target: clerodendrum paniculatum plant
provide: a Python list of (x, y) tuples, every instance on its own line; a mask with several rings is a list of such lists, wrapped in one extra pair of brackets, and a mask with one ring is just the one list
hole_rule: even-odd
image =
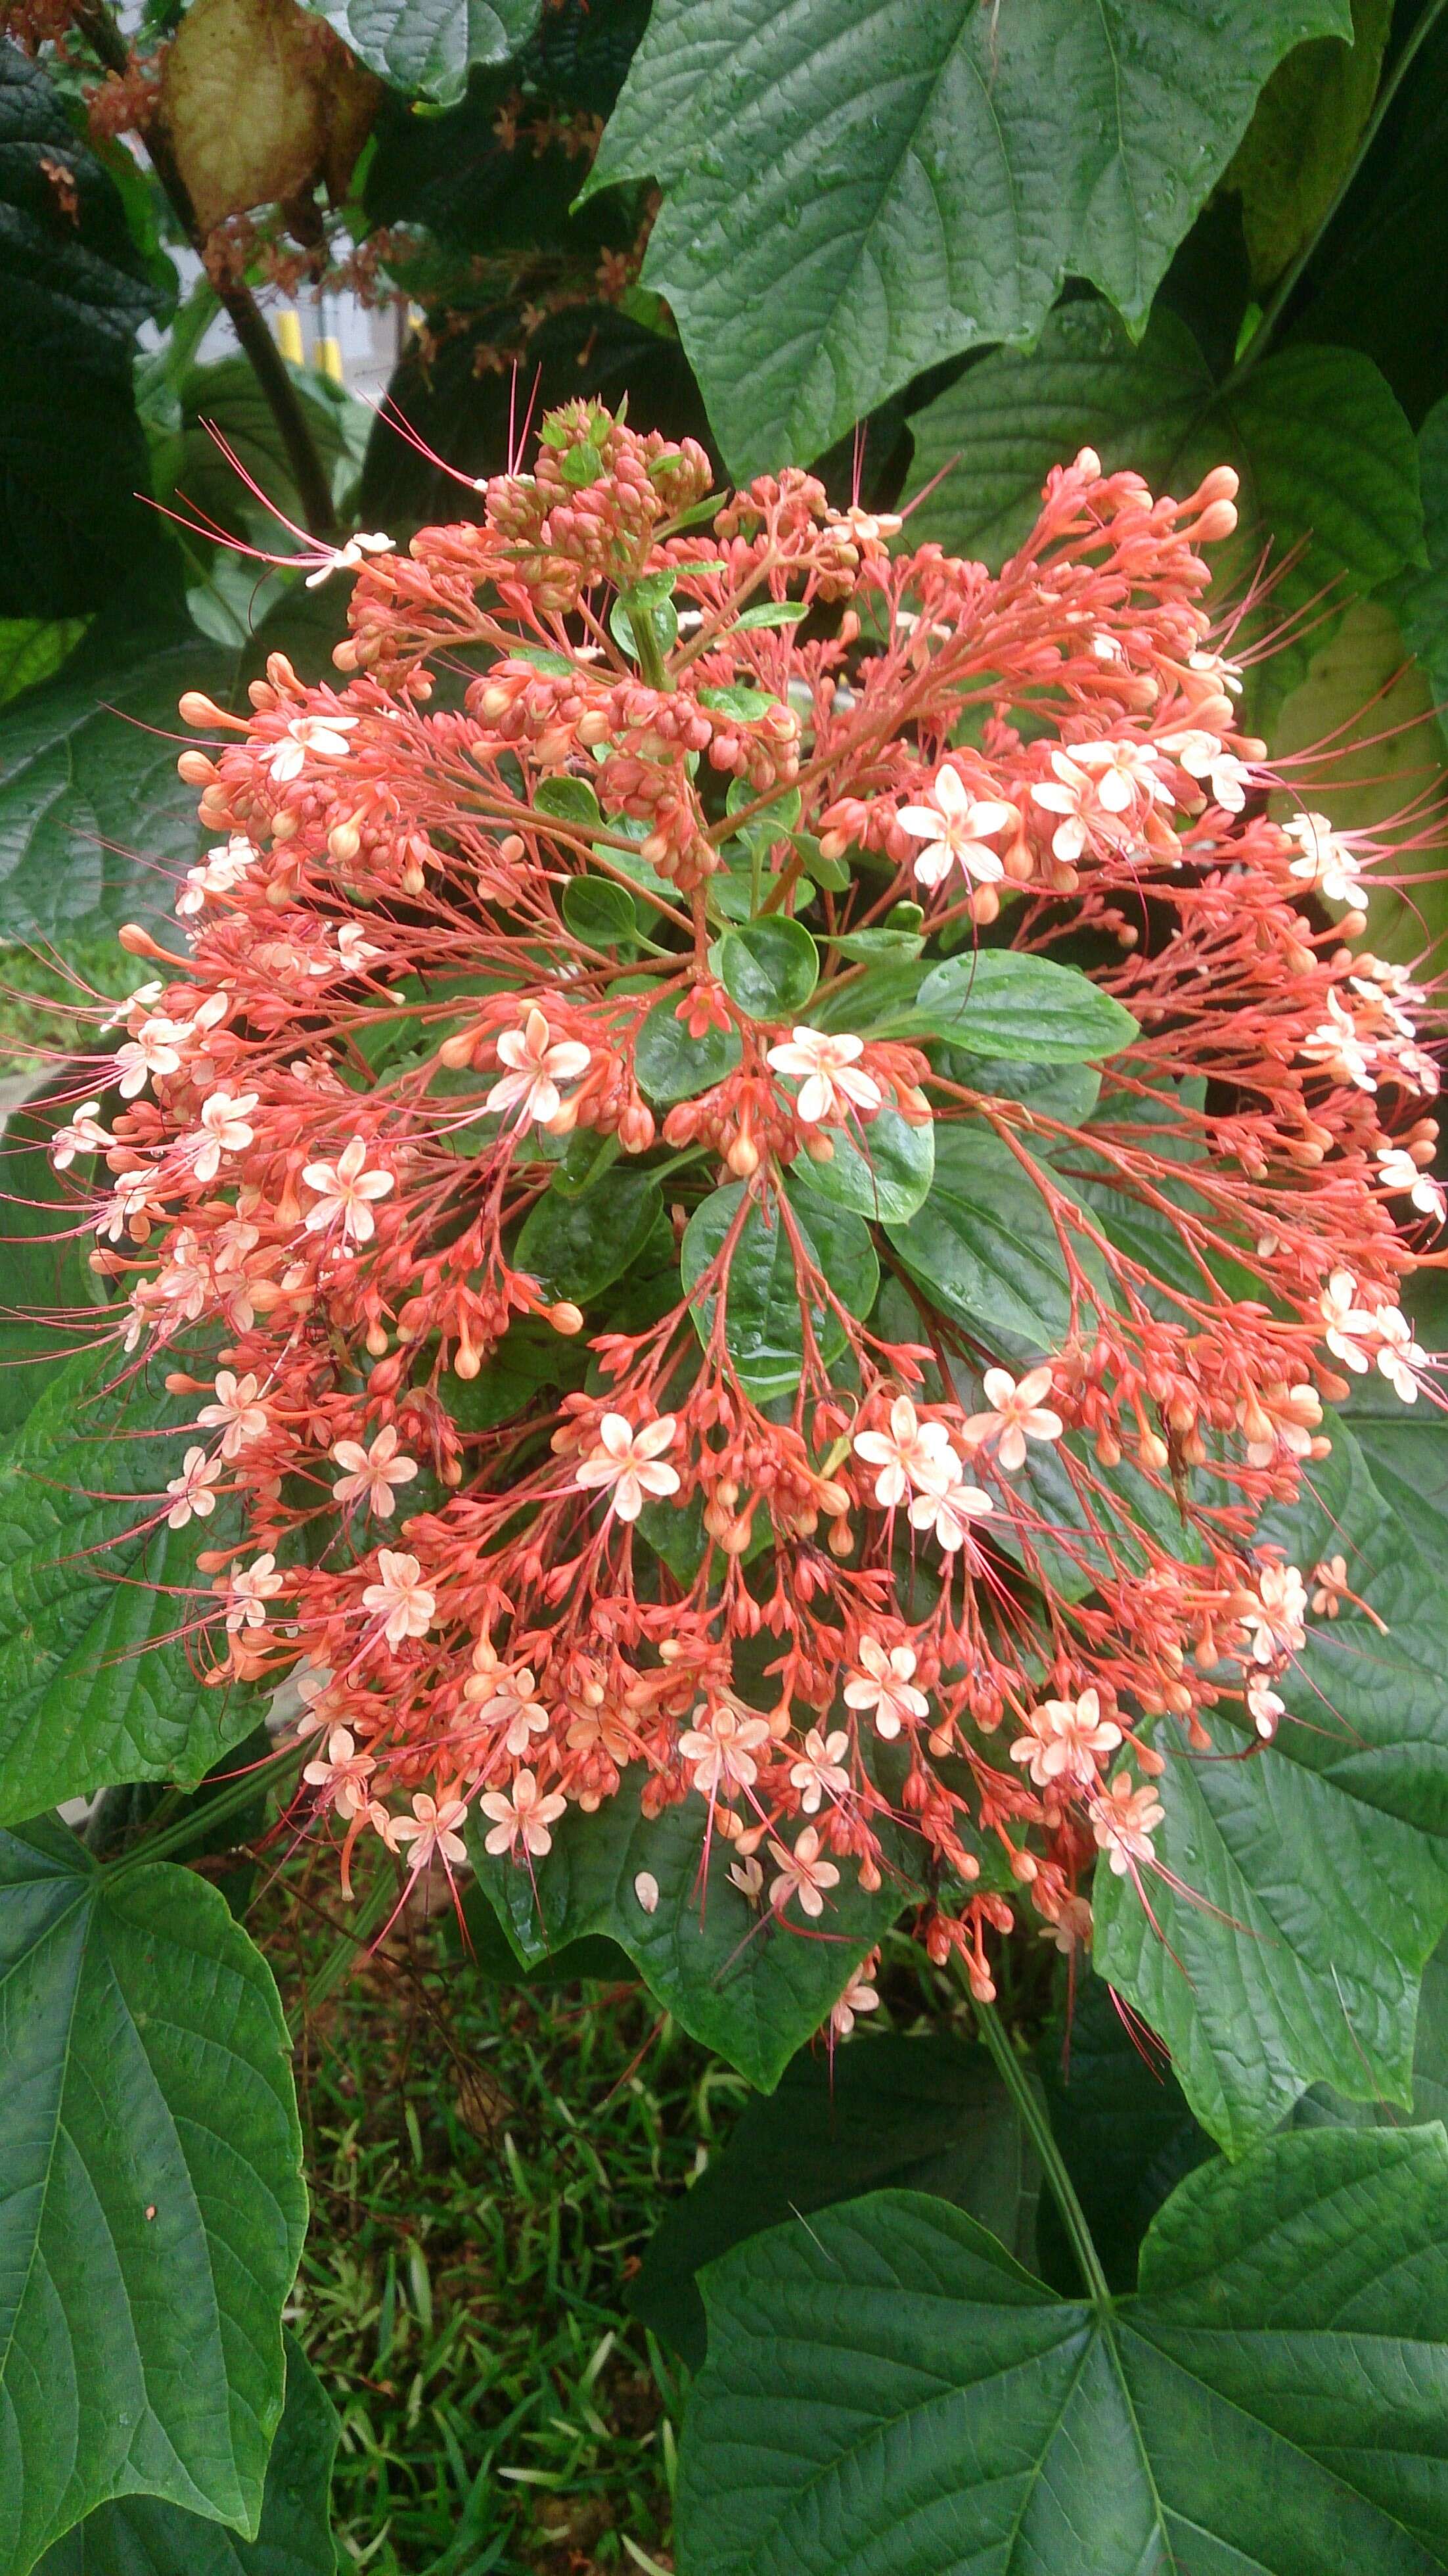
[[(184, 957), (128, 934), (164, 971), (132, 1000), (110, 1069), (118, 1113), (90, 1104), (61, 1132), (117, 1303), (94, 1318), (119, 1380), (159, 1352), (192, 1426), (155, 1444), (151, 1521), (195, 1531), (236, 1500), (179, 1613), (207, 1686), (297, 1679), (312, 1743), (300, 1794), (348, 1868), (359, 1834), (423, 1862), (507, 1858), (525, 1889), (569, 1809), (700, 1813), (760, 1922), (827, 1924), (837, 1890), (920, 1898), (919, 1934), (991, 2000), (990, 1940), (1026, 1913), (1067, 1949), (1090, 1934), (1094, 1856), (1149, 1891), (1165, 1717), (1205, 1752), (1218, 1709), (1270, 1743), (1306, 1627), (1356, 1598), (1345, 1554), (1295, 1564), (1263, 1524), (1330, 1452), (1322, 1409), (1372, 1366), (1411, 1402), (1422, 1365), (1398, 1292), (1441, 1208), (1418, 993), (1358, 947), (1365, 858), (1295, 794), (1273, 820), (1261, 743), (1241, 734), (1201, 549), (1235, 525), (1230, 470), (1177, 504), (1086, 454), (1051, 477), (1032, 539), (997, 578), (851, 510), (797, 469), (712, 505), (706, 459), (581, 404), (544, 422), (535, 472), (495, 478), (482, 522), (425, 530), (403, 555), (363, 541), (336, 686), (272, 657), (243, 717), (191, 695), (181, 712), (211, 743), (182, 757), (215, 844), (179, 894)], [(644, 1832), (632, 1901), (658, 1904)]]

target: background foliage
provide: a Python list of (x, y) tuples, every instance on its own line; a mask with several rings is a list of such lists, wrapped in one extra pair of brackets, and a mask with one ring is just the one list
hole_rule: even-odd
[[(1258, 1761), (1171, 1765), (1156, 1923), (1105, 1873), (1096, 1964), (1072, 1994), (1039, 1951), (1002, 1961), (1002, 2023), (978, 2030), (863, 1897), (838, 1946), (767, 1943), (740, 1966), (727, 1884), (695, 1915), (696, 1846), (683, 1808), (647, 1834), (658, 1912), (622, 1904), (645, 1848), (627, 1802), (560, 1835), (536, 1891), (486, 1863), (470, 1902), (471, 1963), (446, 1931), (408, 1922), (404, 1983), (453, 2097), (385, 2140), (365, 2128), (375, 2058), (314, 2037), (328, 1995), (396, 1896), (382, 1877), (328, 1942), (304, 1871), (270, 1894), (233, 1860), (291, 1791), (290, 1755), (236, 1777), (258, 1709), (198, 1692), (170, 1628), (165, 1550), (127, 1539), (128, 1447), (48, 1313), (93, 1293), (81, 1261), (49, 1232), (43, 1093), (6, 1135), (0, 1383), (0, 2576), (315, 2576), (346, 2560), (421, 2569), (666, 2565), (672, 2428), (689, 2377), (676, 2544), (687, 2576), (932, 2576), (945, 2563), (1073, 2576), (1184, 2567), (1416, 2576), (1448, 2564), (1443, 2138), (1448, 2075), (1448, 1712), (1442, 1571), (1448, 1484), (1438, 1423), (1354, 1406), (1292, 1553), (1308, 1564), (1349, 1527), (1366, 1599), (1303, 1664), (1295, 1725)], [(525, 409), (597, 392), (641, 426), (705, 439), (724, 479), (817, 460), (837, 497), (914, 505), (913, 533), (998, 565), (1026, 527), (1045, 471), (1084, 444), (1176, 491), (1226, 457), (1243, 475), (1239, 643), (1290, 633), (1250, 682), (1252, 720), (1280, 754), (1330, 738), (1333, 815), (1414, 839), (1370, 926), (1380, 953), (1432, 959), (1448, 927), (1439, 877), (1448, 637), (1448, 4), (1437, 0), (693, 0), (153, 0), (122, 27), (100, 0), (26, 0), (0, 46), (0, 910), (15, 984), (55, 959), (120, 990), (115, 926), (162, 914), (196, 843), (194, 792), (175, 776), (174, 705), (184, 687), (236, 701), (275, 644), (318, 669), (341, 621), (332, 592), (212, 549), (167, 510), (283, 556), (266, 503), (318, 537), (471, 512), (465, 483), (506, 463)], [(323, 283), (355, 286), (408, 316), (386, 420), (280, 357), (260, 308)], [(903, 1161), (891, 1237), (908, 1266), (924, 1224), (957, 1228), (929, 1257), (997, 1314), (1003, 1290), (968, 1231), (991, 1176), (937, 1173), (928, 1219)], [(884, 1936), (883, 2024), (828, 2062), (804, 2048), (854, 1962)], [(294, 2298), (305, 2199), (292, 2070), (273, 1965), (314, 2033), (300, 2060), (321, 2220)], [(642, 2253), (655, 2186), (681, 2186), (695, 2144), (709, 2167)], [(529, 2343), (507, 2307), (535, 2279), (558, 2315)], [(500, 2160), (476, 2210), (454, 2188), (468, 2156)], [(46, 1812), (102, 1790), (83, 1842)], [(593, 2141), (571, 2104), (611, 2071)], [(435, 2311), (429, 2227), (457, 2276)], [(405, 2426), (379, 2437), (366, 2393), (382, 2387)], [(237, 345), (203, 354), (222, 309)]]

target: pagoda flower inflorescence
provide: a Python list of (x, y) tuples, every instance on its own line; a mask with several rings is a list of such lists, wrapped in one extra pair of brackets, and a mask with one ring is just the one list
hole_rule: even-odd
[[(931, 1956), (960, 1952), (987, 1993), (986, 1935), (1026, 1908), (1065, 1945), (1085, 1931), (1091, 1865), (1150, 1872), (1161, 1766), (1142, 1721), (1235, 1703), (1248, 1743), (1278, 1724), (1280, 1678), (1351, 1576), (1289, 1566), (1258, 1532), (1327, 1450), (1322, 1409), (1374, 1368), (1408, 1401), (1428, 1386), (1400, 1295), (1440, 1216), (1423, 996), (1358, 946), (1366, 850), (1282, 803), (1214, 639), (1202, 549), (1235, 523), (1229, 470), (1177, 503), (1086, 454), (1051, 476), (1032, 537), (998, 577), (831, 505), (817, 480), (791, 469), (708, 511), (706, 459), (578, 403), (546, 422), (535, 469), (491, 481), (482, 522), (425, 529), (405, 552), (359, 551), (335, 685), (308, 682), (274, 655), (244, 718), (184, 700), (210, 860), (184, 877), (173, 949), (129, 933), (157, 974), (115, 1034), (110, 1106), (80, 1101), (55, 1153), (95, 1229), (120, 1374), (153, 1354), (196, 1411), (155, 1474), (155, 1518), (197, 1527), (194, 1652), (212, 1680), (299, 1678), (315, 1748), (301, 1795), (344, 1843), (375, 1832), (418, 1867), (476, 1850), (535, 1869), (569, 1811), (640, 1793), (646, 1817), (691, 1799), (729, 1845), (731, 1884), (786, 1926), (826, 1920), (843, 1882), (878, 1886), (909, 1826)], [(1090, 1006), (1068, 1080), (1039, 1039), (1049, 1005)], [(944, 1215), (968, 1204), (975, 1254), (1019, 1290), (973, 1290)]]

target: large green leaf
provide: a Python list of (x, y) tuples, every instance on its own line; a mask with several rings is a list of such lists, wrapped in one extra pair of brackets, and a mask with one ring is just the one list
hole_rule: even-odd
[(156, 1516), (154, 1497), (179, 1467), (182, 1441), (158, 1435), (186, 1419), (187, 1405), (152, 1389), (146, 1378), (119, 1379), (113, 1396), (104, 1391), (115, 1368), (87, 1353), (54, 1375), (19, 1431), (0, 1450), (0, 1824), (19, 1821), (65, 1799), (120, 1782), (167, 1778), (192, 1787), (257, 1720), (254, 1693), (203, 1688), (178, 1632), (193, 1618), (205, 1580), (194, 1573), (195, 1549), (224, 1522), (225, 1514), (186, 1531), (139, 1527)]
[(299, 2134), (283, 2016), (269, 1969), (216, 1892), (195, 1874), (161, 1863), (106, 1875), (65, 1830), (43, 1823), (0, 1839), (0, 2172), (0, 2572), (19, 2576), (76, 2521), (110, 2498), (146, 2493), (256, 2536), (269, 2451), (283, 2408), (282, 2308), (296, 2272), (305, 2220)]
[(133, 2496), (101, 2506), (47, 2551), (34, 2576), (334, 2576), (338, 2558), (330, 2530), (329, 2489), (339, 2429), (335, 2413), (297, 2342), (287, 2333), (285, 2406), (269, 2457), (260, 2520), (254, 2541), (151, 2496)]
[(1280, 568), (1269, 611), (1273, 622), (1313, 606), (1313, 635), (1277, 654), (1271, 668), (1277, 690), (1301, 676), (1320, 639), (1324, 595), (1340, 607), (1353, 594), (1366, 594), (1421, 557), (1422, 522), (1412, 430), (1372, 362), (1349, 350), (1302, 346), (1271, 355), (1227, 387), (1218, 388), (1186, 324), (1160, 311), (1138, 346), (1104, 305), (1080, 302), (1055, 311), (1030, 355), (1002, 350), (972, 369), (915, 418), (914, 489), (944, 474), (910, 522), (916, 541), (934, 537), (953, 551), (1000, 563), (1029, 533), (1047, 470), (1090, 444), (1109, 471), (1130, 466), (1158, 489), (1184, 494), (1214, 465), (1231, 462), (1243, 476), (1241, 528), (1229, 545), (1210, 549), (1218, 577), (1245, 577), (1270, 539)]
[(225, 698), (234, 676), (235, 657), (198, 637), (179, 640), (167, 637), (90, 639), (59, 676), (0, 710), (0, 938), (53, 940), (60, 949), (132, 917), (166, 918), (173, 903), (173, 881), (198, 851), (197, 790), (177, 778), (178, 696), (189, 687)]
[(910, 1123), (896, 1110), (885, 1108), (855, 1137), (847, 1128), (830, 1130), (831, 1157), (823, 1162), (801, 1153), (791, 1170), (795, 1185), (873, 1220), (903, 1222), (913, 1215), (928, 1195), (934, 1171), (935, 1152), (933, 1123)]
[[(900, 1911), (909, 1890), (902, 1876), (872, 1895), (862, 1893), (846, 1864), (821, 1938), (760, 1914), (730, 1881), (730, 1846), (715, 1832), (706, 1856), (707, 1803), (695, 1794), (651, 1820), (640, 1811), (641, 1775), (628, 1775), (620, 1791), (591, 1816), (572, 1808), (554, 1829), (552, 1850), (529, 1868), (485, 1854), (482, 1830), (474, 1828), (473, 1855), (479, 1883), (498, 1915), (522, 1965), (529, 1967), (586, 1935), (605, 1935), (627, 1953), (657, 1999), (696, 2039), (723, 2054), (763, 2091), (773, 2088), (796, 2049), (822, 2024), (860, 1959)], [(641, 1872), (658, 1886), (658, 1905), (646, 1912), (635, 1887)]]
[(677, 2494), (680, 2558), (691, 2576), (1043, 2576), (1379, 2576), (1428, 2576), (1448, 2565), (1448, 2146), (1438, 2127), (1401, 2133), (1316, 2131), (1271, 2142), (1236, 2170), (1217, 2160), (1186, 2178), (1154, 2221), (1142, 2249), (1138, 2293), (1104, 2309), (1055, 2297), (967, 2215), (913, 2192), (883, 2192), (752, 2238), (704, 2276), (710, 2355), (690, 2397)]
[(649, 1172), (615, 1166), (576, 1196), (567, 1194), (555, 1184), (538, 1200), (523, 1224), (513, 1255), (517, 1268), (539, 1279), (549, 1296), (589, 1303), (625, 1271), (645, 1247), (663, 1211), (658, 1182)]
[(502, 63), (515, 53), (531, 32), (539, 14), (539, 0), (307, 0), (305, 4), (327, 19), (361, 61), (394, 87), (448, 104), (462, 97), (470, 66)]
[(130, 379), (135, 334), (161, 303), (130, 236), (120, 195), (111, 177), (81, 141), (45, 69), (7, 42), (0, 44), (0, 361), (5, 389), (0, 438), (0, 616), (67, 617), (105, 604), (143, 560), (164, 550), (160, 524), (135, 496), (147, 485), (147, 458)]
[(1031, 342), (1067, 275), (1090, 279), (1139, 325), (1169, 260), (1242, 135), (1262, 83), (1289, 47), (1308, 34), (1351, 34), (1349, 0), (1030, 0), (1007, 0), (999, 12), (974, 0), (887, 0), (845, 16), (828, 0), (657, 0), (589, 186), (653, 176), (667, 189), (643, 278), (670, 302), (730, 463), (742, 477), (814, 456), (918, 371), (982, 341)]
[(985, 2050), (940, 2032), (919, 2038), (883, 2032), (829, 2054), (802, 2054), (791, 2062), (773, 2095), (750, 2101), (720, 2154), (663, 2219), (629, 2294), (629, 2307), (698, 2369), (705, 2355), (705, 2313), (695, 2274), (738, 2243), (793, 2215), (799, 2217), (874, 2189), (909, 2188), (937, 2194), (987, 2226), (1024, 2262), (1033, 2258), (1039, 2171), (1015, 2107)]
[[(766, 1207), (740, 1183), (714, 1190), (690, 1218), (680, 1251), (684, 1292), (690, 1295), (725, 1245), (743, 1210), (743, 1220), (728, 1260), (723, 1287), (726, 1346), (741, 1383), (758, 1403), (792, 1393), (799, 1384), (803, 1361), (803, 1313), (795, 1252), (778, 1202)], [(805, 1252), (848, 1313), (867, 1316), (878, 1288), (878, 1262), (865, 1224), (856, 1213), (814, 1197), (791, 1199), (791, 1213)], [(820, 1358), (827, 1366), (846, 1349), (847, 1329), (834, 1306), (811, 1305), (811, 1324)], [(707, 1348), (720, 1291), (703, 1293), (692, 1309), (700, 1340)]]
[[(991, 1348), (1044, 1355), (1060, 1348), (1070, 1328), (1070, 1285), (1060, 1238), (1045, 1201), (1008, 1146), (988, 1126), (974, 1120), (937, 1125), (935, 1177), (925, 1205), (905, 1225), (886, 1224), (890, 1242), (913, 1277), (943, 1311), (982, 1335)], [(1084, 1246), (1077, 1255), (1089, 1269)]]
[(1306, 1649), (1279, 1688), (1290, 1712), (1270, 1747), (1257, 1747), (1239, 1702), (1225, 1703), (1207, 1720), (1218, 1753), (1252, 1758), (1191, 1760), (1175, 1724), (1161, 1724), (1156, 1740), (1172, 1757), (1159, 1788), (1167, 1813), (1155, 1841), (1165, 1873), (1145, 1879), (1155, 1929), (1130, 1881), (1097, 1868), (1097, 1965), (1169, 2046), (1178, 2078), (1197, 2117), (1233, 2153), (1277, 2123), (1308, 2084), (1324, 2080), (1350, 2100), (1382, 2096), (1408, 2107), (1419, 1976), (1448, 1919), (1448, 1607), (1439, 1563), (1384, 1504), (1349, 1431), (1336, 1425), (1332, 1458), (1311, 1473), (1315, 1491), (1291, 1513), (1271, 1514), (1265, 1526), (1307, 1574), (1321, 1557), (1344, 1553), (1350, 1582), (1385, 1628), (1348, 1603), (1335, 1621), (1314, 1620)]
[(935, 961), (892, 962), (875, 968), (831, 997), (824, 1026), (850, 1028), (884, 1039), (945, 1040), (972, 1056), (1051, 1065), (1106, 1057), (1128, 1044), (1139, 1032), (1131, 1013), (1076, 968), (1004, 948)]
[(1297, 47), (1272, 74), (1222, 185), (1240, 196), (1244, 230), (1254, 287), (1268, 288), (1319, 229), (1351, 164), (1374, 100), (1393, 13), (1393, 0), (1353, 0), (1353, 42), (1328, 37)]

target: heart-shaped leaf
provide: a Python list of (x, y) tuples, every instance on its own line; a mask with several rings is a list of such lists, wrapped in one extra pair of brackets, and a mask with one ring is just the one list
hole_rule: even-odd
[(1187, 2177), (1155, 2219), (1142, 2246), (1138, 2292), (1107, 2307), (1055, 2297), (965, 2213), (915, 2192), (884, 2191), (752, 2237), (704, 2275), (709, 2357), (690, 2395), (677, 2498), (680, 2557), (690, 2576), (963, 2576), (1188, 2576), (1429, 2576), (1448, 2565), (1448, 2484), (1442, 2473), (1448, 2357), (1448, 2145), (1433, 2128), (1396, 2133), (1319, 2131), (1271, 2141), (1236, 2170), (1217, 2159)]
[(299, 2134), (283, 2016), (269, 1969), (216, 1892), (195, 1874), (163, 1863), (100, 1871), (72, 1834), (48, 1824), (0, 1837), (0, 2171), (0, 2572), (17, 2576), (80, 2518), (108, 2499), (144, 2493), (256, 2536), (270, 2448), (283, 2407), (282, 2309), (296, 2271), (306, 2217)]

